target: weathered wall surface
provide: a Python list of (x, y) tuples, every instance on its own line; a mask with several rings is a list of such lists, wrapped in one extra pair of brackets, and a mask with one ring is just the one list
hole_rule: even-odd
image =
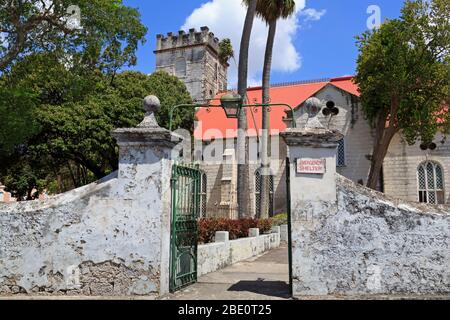
[(115, 131), (120, 148), (119, 171), (101, 181), (47, 200), (8, 204), (0, 204), (0, 294), (112, 296), (144, 295), (148, 297), (155, 297), (168, 293), (169, 279), (170, 225), (170, 179), (172, 164), (170, 160), (170, 133), (159, 128), (142, 128), (120, 129)]
[(280, 233), (273, 233), (266, 235), (261, 235), (257, 237), (252, 237), (229, 241), (219, 242), (203, 245), (199, 245), (198, 250), (198, 258), (197, 263), (199, 276), (215, 271), (256, 256), (280, 246)]
[(382, 295), (386, 294), (411, 295), (450, 295), (450, 208), (445, 206), (434, 206), (403, 202), (359, 186), (344, 178), (339, 176), (337, 182), (337, 202), (326, 201), (297, 201), (292, 204), (293, 270), (295, 296), (314, 295)]
[(136, 191), (131, 185), (124, 185), (115, 177), (111, 177), (106, 180), (43, 202), (30, 202), (10, 204), (0, 204), (0, 294), (65, 295), (109, 296), (124, 295), (138, 295), (157, 296), (163, 289), (161, 268), (168, 268), (167, 261), (161, 261), (163, 255), (163, 240), (168, 231), (163, 229), (163, 221), (170, 218), (166, 215), (161, 216), (162, 197), (169, 196), (162, 193), (162, 186), (157, 177), (161, 174), (170, 175), (169, 163), (157, 164), (147, 172), (150, 179), (146, 187), (147, 199), (139, 199), (124, 192), (124, 188)]

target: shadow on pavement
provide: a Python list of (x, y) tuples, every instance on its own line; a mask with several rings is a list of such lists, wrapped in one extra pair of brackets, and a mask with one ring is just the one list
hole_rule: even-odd
[(241, 281), (231, 286), (227, 291), (237, 291), (241, 292), (244, 291), (269, 296), (281, 298), (290, 298), (289, 286), (286, 282), (280, 281), (264, 281), (263, 279), (259, 279), (255, 281)]

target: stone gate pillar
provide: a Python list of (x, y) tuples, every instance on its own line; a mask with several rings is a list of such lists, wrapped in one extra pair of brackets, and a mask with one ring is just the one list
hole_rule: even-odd
[(121, 203), (130, 203), (133, 216), (146, 217), (146, 226), (151, 226), (151, 230), (143, 232), (146, 236), (141, 239), (141, 243), (128, 244), (132, 246), (137, 246), (147, 255), (151, 255), (149, 261), (152, 263), (148, 266), (156, 278), (147, 280), (142, 294), (153, 292), (160, 296), (169, 292), (170, 246), (170, 215), (171, 193), (170, 184), (172, 164), (171, 160), (171, 154), (174, 147), (180, 140), (174, 134), (158, 125), (153, 114), (160, 105), (158, 98), (151, 96), (144, 99), (144, 105), (147, 112), (144, 121), (135, 128), (123, 128), (115, 130), (113, 134), (119, 146), (119, 161), (117, 197), (121, 198)]
[(336, 154), (338, 143), (344, 136), (339, 132), (320, 128), (303, 129), (293, 128), (281, 134), (288, 147), (288, 156), (290, 160), (291, 217), (293, 295), (298, 296), (328, 294), (325, 285), (321, 280), (317, 270), (312, 267), (314, 259), (320, 259), (319, 252), (312, 252), (308, 246), (309, 234), (320, 221), (319, 216), (330, 215), (337, 211), (336, 184)]

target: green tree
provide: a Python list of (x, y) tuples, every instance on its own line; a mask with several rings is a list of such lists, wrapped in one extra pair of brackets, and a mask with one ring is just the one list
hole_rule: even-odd
[(138, 10), (123, 5), (122, 0), (55, 0), (51, 1), (33, 0), (11, 0), (0, 3), (0, 31), (3, 36), (0, 40), (0, 73), (10, 67), (17, 61), (25, 57), (31, 53), (44, 51), (53, 52), (58, 50), (76, 61), (80, 60), (92, 66), (96, 66), (113, 73), (124, 65), (133, 65), (137, 62), (135, 52), (139, 43), (143, 42), (147, 29), (140, 21)]
[[(123, 5), (121, 0), (69, 0), (48, 1), (34, 0), (30, 1), (12, 0), (0, 2), (0, 116), (0, 152), (11, 152), (12, 147), (31, 136), (36, 130), (32, 115), (36, 105), (48, 103), (57, 104), (57, 100), (63, 99), (70, 100), (67, 94), (61, 95), (59, 88), (70, 87), (69, 93), (79, 97), (85, 95), (97, 86), (94, 81), (87, 81), (88, 75), (95, 81), (94, 72), (108, 74), (112, 82), (116, 72), (122, 67), (136, 64), (135, 52), (139, 44), (144, 42), (147, 29), (140, 21), (138, 10)], [(35, 97), (36, 87), (40, 85), (39, 81), (46, 82), (46, 87), (39, 93), (40, 97)], [(57, 66), (65, 66), (57, 70), (42, 59), (47, 59)], [(75, 29), (71, 23), (74, 17), (80, 22)], [(72, 8), (79, 8), (79, 18), (77, 12), (72, 12)], [(48, 55), (34, 55), (48, 51)], [(44, 72), (35, 72), (34, 67)], [(26, 62), (17, 66), (20, 61)], [(68, 80), (73, 82), (69, 87)], [(50, 74), (45, 74), (48, 69)]]
[[(174, 106), (180, 104), (191, 104), (192, 100), (188, 91), (184, 83), (180, 81), (177, 77), (170, 75), (163, 71), (158, 71), (149, 76), (149, 87), (147, 93), (158, 97), (161, 103), (161, 107), (155, 115), (159, 125), (169, 130), (170, 120), (170, 109)], [(195, 110), (191, 108), (185, 108), (183, 109), (178, 109), (173, 116), (173, 124), (172, 129), (182, 128), (188, 130), (192, 133), (194, 129)]]
[[(295, 13), (295, 1), (291, 0), (258, 0), (256, 11), (258, 15), (266, 22), (269, 27), (266, 46), (263, 71), (262, 88), (262, 104), (270, 104), (270, 80), (274, 42), (275, 38), (278, 20), (287, 18)], [(270, 146), (269, 142), (270, 132), (270, 122), (269, 107), (262, 107), (262, 136), (261, 143), (262, 165), (261, 169), (262, 174), (261, 197), (261, 211), (258, 213), (261, 218), (269, 218), (270, 190)]]
[(10, 153), (15, 145), (22, 142), (31, 134), (36, 130), (34, 121), (32, 115), (32, 111), (34, 107), (35, 101), (34, 97), (28, 90), (24, 90), (20, 88), (13, 88), (8, 86), (3, 83), (2, 79), (0, 79), (0, 153)]
[[(160, 97), (163, 106), (157, 116), (162, 126), (169, 126), (168, 111), (171, 106), (177, 103), (190, 103), (191, 99), (184, 84), (176, 78), (160, 71), (150, 76), (136, 72), (122, 72), (113, 77), (96, 69), (90, 72), (75, 67), (68, 69), (66, 65), (58, 62), (57, 57), (51, 53), (42, 53), (28, 57), (13, 67), (10, 74), (4, 77), (12, 87), (28, 88), (36, 101), (36, 106), (32, 113), (32, 118), (38, 129), (23, 142), (15, 145), (13, 154), (0, 154), (9, 165), (1, 166), (0, 171), (0, 180), (20, 199), (31, 199), (33, 195), (30, 190), (48, 190), (60, 192), (69, 190), (101, 178), (118, 168), (118, 149), (115, 141), (111, 135), (111, 131), (120, 127), (134, 127), (143, 119), (144, 113), (142, 101), (146, 95), (154, 94)], [(193, 128), (194, 110), (180, 110), (175, 119), (175, 127)]]
[(450, 2), (446, 0), (408, 0), (405, 4), (400, 18), (386, 21), (376, 30), (368, 32), (357, 38), (360, 54), (358, 60), (356, 81), (361, 91), (361, 98), (364, 112), (375, 128), (375, 142), (371, 162), (371, 166), (367, 186), (374, 189), (378, 183), (383, 162), (394, 134), (401, 133), (411, 145), (419, 139), (425, 143), (431, 142), (438, 130), (448, 131), (448, 108), (442, 107), (449, 104), (450, 80)]

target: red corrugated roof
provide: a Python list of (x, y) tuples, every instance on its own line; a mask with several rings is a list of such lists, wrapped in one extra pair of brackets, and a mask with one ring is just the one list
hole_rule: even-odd
[[(303, 82), (272, 86), (270, 90), (271, 103), (285, 103), (295, 108), (329, 84), (333, 85), (354, 95), (359, 96), (358, 86), (353, 83), (352, 77), (343, 77), (307, 83)], [(200, 108), (196, 114), (198, 122), (194, 135), (196, 139), (208, 140), (212, 139), (229, 138), (237, 137), (237, 119), (227, 119), (224, 112), (221, 108)], [(286, 115), (285, 111), (289, 110), (288, 108), (276, 107), (272, 107), (270, 114), (271, 133), (275, 133), (282, 132), (286, 129), (286, 125), (283, 121)], [(262, 116), (261, 107), (255, 108), (247, 109), (248, 134), (254, 137), (261, 128)], [(248, 88), (248, 93), (249, 104), (256, 104), (261, 103), (262, 95), (262, 87)], [(214, 101), (211, 105), (219, 105), (219, 101)], [(225, 93), (221, 93), (215, 97), (218, 99)]]

